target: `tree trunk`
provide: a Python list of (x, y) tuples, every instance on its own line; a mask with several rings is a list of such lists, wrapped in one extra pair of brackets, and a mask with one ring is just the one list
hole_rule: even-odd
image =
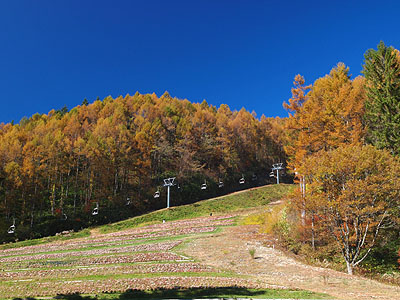
[(353, 273), (353, 267), (350, 262), (346, 261), (347, 267), (347, 271), (349, 275), (352, 275)]
[(301, 211), (301, 218), (302, 226), (304, 227), (306, 224), (305, 219), (306, 219), (305, 204), (305, 181), (304, 176), (300, 176), (300, 188), (303, 201), (303, 209)]
[(76, 164), (76, 168), (75, 181), (75, 191), (74, 196), (73, 209), (73, 213), (75, 217), (76, 209), (76, 204), (78, 189), (78, 180), (79, 164), (79, 156), (78, 156)]
[(34, 220), (34, 214), (35, 204), (33, 203), (31, 211), (31, 217), (30, 228), (33, 228)]
[(311, 226), (312, 224), (312, 249), (315, 250), (315, 237), (314, 222), (314, 213), (312, 213), (311, 222), (312, 220)]
[(50, 202), (51, 200), (51, 215), (54, 216), (54, 212), (55, 200), (55, 184), (53, 184), (52, 190), (52, 194), (50, 200), (51, 198)]

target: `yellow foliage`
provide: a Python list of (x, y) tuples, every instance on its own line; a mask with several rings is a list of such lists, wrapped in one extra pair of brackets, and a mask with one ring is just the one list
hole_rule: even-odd
[(267, 233), (273, 233), (274, 230), (278, 224), (282, 222), (286, 215), (286, 204), (284, 203), (282, 204), (273, 206), (270, 211), (265, 214), (264, 217), (264, 223), (261, 229), (262, 232)]
[(286, 204), (282, 203), (282, 204), (272, 206), (268, 211), (261, 213), (251, 215), (245, 218), (242, 223), (244, 225), (261, 225), (261, 232), (268, 233), (273, 233), (274, 228), (283, 221), (286, 217)]
[(259, 214), (255, 214), (247, 216), (241, 223), (241, 225), (260, 225), (264, 224), (265, 213), (257, 213)]

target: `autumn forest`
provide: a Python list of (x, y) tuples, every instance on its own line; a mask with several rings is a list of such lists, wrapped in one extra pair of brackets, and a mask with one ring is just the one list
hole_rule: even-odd
[[(17, 124), (1, 124), (0, 142), (1, 172), (1, 240), (7, 240), (6, 228), (15, 220), (17, 238), (25, 238), (51, 234), (73, 228), (77, 230), (88, 225), (106, 223), (160, 208), (165, 207), (165, 189), (161, 188), (164, 178), (176, 177), (179, 185), (171, 189), (173, 206), (206, 198), (240, 188), (238, 181), (243, 175), (248, 179), (246, 185), (267, 183), (266, 174), (274, 162), (285, 161), (285, 156), (276, 127), (280, 125), (280, 120), (264, 118), (259, 119), (244, 109), (232, 112), (226, 104), (216, 108), (205, 101), (199, 104), (173, 98), (167, 93), (160, 96), (135, 94), (114, 99), (110, 97), (88, 104), (86, 100), (79, 106), (72, 109), (53, 110), (46, 115), (37, 114), (22, 120)], [(97, 205), (100, 212), (94, 219), (91, 212)], [(209, 185), (207, 191), (201, 191), (199, 186), (205, 182)], [(158, 189), (162, 194), (158, 199), (152, 196)], [(219, 180), (224, 182), (224, 188), (216, 187)]]

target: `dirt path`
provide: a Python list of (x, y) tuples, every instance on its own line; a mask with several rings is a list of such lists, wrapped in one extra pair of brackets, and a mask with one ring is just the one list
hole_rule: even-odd
[[(282, 286), (326, 293), (338, 299), (371, 299), (400, 300), (400, 287), (387, 285), (371, 280), (327, 269), (309, 266), (295, 260), (287, 256), (282, 252), (272, 247), (262, 246), (268, 237), (259, 233), (257, 226), (249, 225), (226, 228), (223, 232), (192, 241), (185, 250), (185, 253), (197, 259), (206, 264), (220, 268), (227, 269), (243, 275), (251, 275), (265, 283)], [(255, 249), (255, 259), (252, 259), (249, 253), (249, 249)]]

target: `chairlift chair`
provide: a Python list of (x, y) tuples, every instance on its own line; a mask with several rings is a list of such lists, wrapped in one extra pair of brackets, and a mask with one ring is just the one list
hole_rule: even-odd
[(94, 215), (98, 215), (99, 210), (99, 206), (97, 201), (96, 203), (96, 207), (93, 209), (92, 213), (93, 217)]
[(61, 210), (61, 214), (60, 219), (63, 220), (67, 220), (67, 216), (64, 212), (62, 208)]
[(160, 197), (160, 193), (159, 188), (154, 194), (154, 198), (159, 198)]
[(9, 235), (10, 234), (13, 234), (15, 231), (15, 225), (11, 225), (8, 230)]
[(131, 203), (131, 201), (129, 197), (127, 197), (126, 206), (129, 206)]
[(242, 173), (242, 178), (240, 178), (239, 183), (240, 184), (244, 184), (245, 183), (245, 179), (243, 174)]
[(218, 187), (221, 188), (225, 185), (224, 184), (223, 181), (220, 179), (219, 178)]
[(269, 174), (270, 177), (275, 177), (275, 175), (273, 171), (272, 170)]
[(13, 221), (13, 225), (10, 226), (7, 232), (10, 234), (13, 234), (15, 231), (15, 218)]
[(201, 186), (201, 190), (206, 190), (207, 189), (207, 185), (206, 180), (205, 181)]

